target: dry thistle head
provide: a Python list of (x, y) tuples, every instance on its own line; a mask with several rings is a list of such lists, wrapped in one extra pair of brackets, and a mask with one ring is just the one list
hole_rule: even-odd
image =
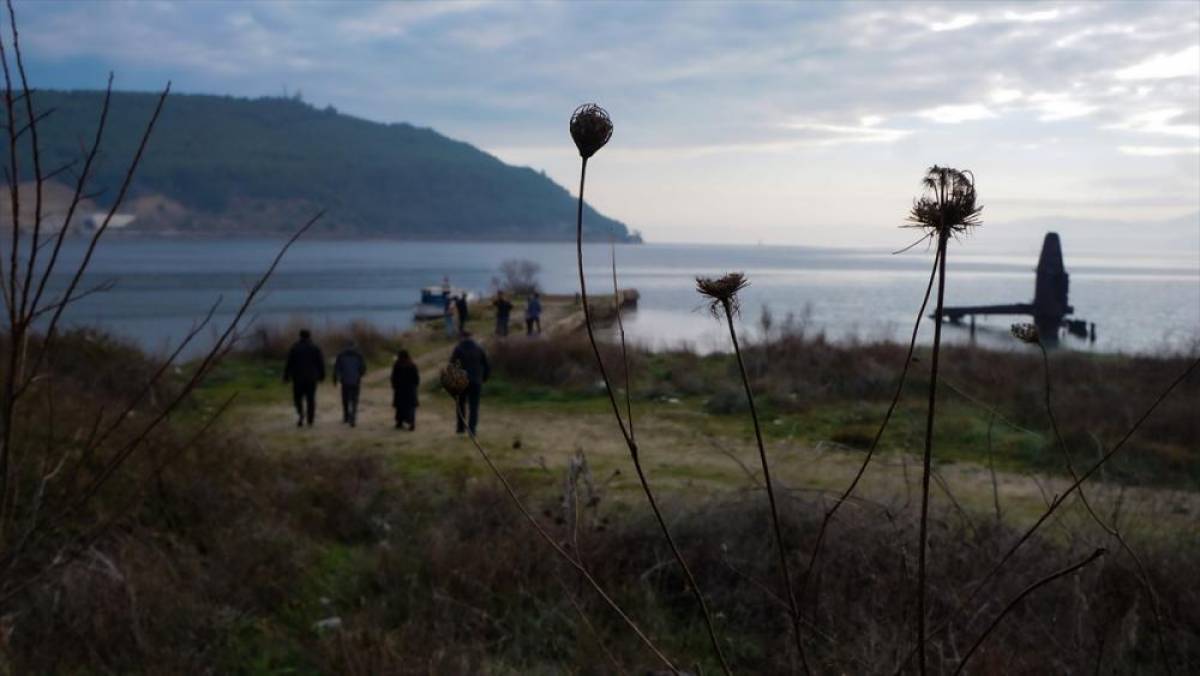
[(440, 375), (440, 381), (443, 388), (451, 395), (456, 397), (466, 391), (469, 385), (469, 377), (466, 371), (460, 366), (458, 362), (453, 362), (444, 367)]
[(981, 224), (979, 216), (984, 207), (976, 205), (976, 193), (973, 174), (969, 171), (934, 165), (928, 170), (921, 182), (927, 193), (915, 200), (908, 216), (909, 227), (924, 228), (928, 233), (948, 236), (963, 233)]
[(1029, 323), (1016, 323), (1011, 325), (1010, 331), (1015, 338), (1029, 344), (1036, 344), (1040, 343), (1040, 335), (1036, 325)]
[(602, 148), (610, 140), (613, 130), (613, 125), (606, 111), (594, 103), (588, 103), (578, 107), (571, 116), (569, 128), (572, 137), (583, 159), (589, 158)]
[(735, 315), (740, 311), (740, 305), (738, 299), (738, 293), (749, 285), (743, 273), (733, 272), (718, 278), (696, 277), (697, 291), (702, 295), (710, 299), (708, 308), (713, 315), (719, 317), (721, 309)]

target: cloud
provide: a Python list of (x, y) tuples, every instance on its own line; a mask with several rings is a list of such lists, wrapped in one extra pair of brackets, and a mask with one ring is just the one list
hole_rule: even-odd
[(942, 124), (956, 124), (969, 121), (988, 119), (996, 117), (995, 113), (982, 104), (963, 104), (959, 105), (946, 105), (919, 111), (917, 115), (934, 122)]
[(1135, 114), (1119, 123), (1107, 126), (1110, 129), (1200, 139), (1200, 113), (1193, 111), (1190, 115), (1181, 109), (1171, 108), (1169, 109), (1153, 110)]
[(933, 22), (929, 24), (929, 29), (935, 32), (956, 31), (976, 25), (980, 20), (979, 16), (968, 14), (961, 14), (944, 21)]
[(1167, 157), (1193, 155), (1200, 155), (1200, 144), (1193, 146), (1119, 146), (1118, 150), (1123, 154), (1134, 156), (1149, 157)]
[(913, 130), (884, 128), (879, 126), (883, 121), (883, 117), (867, 115), (861, 118), (858, 125), (840, 125), (801, 121), (785, 123), (786, 128), (806, 133), (812, 143), (825, 146), (862, 143), (893, 143), (912, 134)]
[(1184, 77), (1191, 77), (1200, 75), (1200, 46), (1194, 45), (1178, 52), (1166, 54), (1156, 54), (1150, 58), (1128, 67), (1118, 70), (1114, 76), (1119, 80), (1157, 80)]
[(1027, 99), (1032, 108), (1040, 113), (1038, 120), (1045, 122), (1068, 120), (1089, 115), (1097, 110), (1098, 106), (1090, 104), (1066, 94), (1041, 92), (1030, 95)]

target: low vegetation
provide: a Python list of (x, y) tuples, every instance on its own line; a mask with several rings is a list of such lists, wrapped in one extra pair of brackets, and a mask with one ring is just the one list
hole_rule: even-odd
[[(118, 522), (76, 559), (31, 585), (5, 604), (3, 658), (12, 673), (253, 671), (267, 673), (553, 673), (570, 664), (574, 673), (640, 672), (656, 665), (642, 644), (583, 586), (571, 569), (549, 555), (478, 466), (449, 463), (408, 479), (388, 452), (293, 454), (267, 452), (215, 430), (163, 468), (148, 460), (130, 467), (120, 488), (108, 491), (79, 520), (118, 515)], [(641, 510), (608, 495), (602, 482), (587, 472), (521, 475), (517, 485), (546, 529), (571, 548), (667, 653), (712, 672), (703, 629), (652, 519)], [(911, 540), (916, 523), (904, 505), (859, 501), (837, 521), (807, 603), (818, 627), (809, 658), (820, 672), (889, 673), (908, 645), (913, 599), (892, 593), (911, 584), (912, 553), (894, 545)], [(743, 673), (783, 673), (795, 666), (782, 608), (771, 592), (775, 556), (760, 493), (733, 489), (717, 494), (674, 494), (666, 499), (677, 541), (707, 593), (727, 656)], [(1129, 564), (1114, 555), (1029, 599), (998, 629), (976, 673), (1064, 672), (1101, 661), (1112, 672), (1166, 673), (1155, 644), (1156, 627)], [(987, 515), (950, 512), (934, 514), (930, 602), (935, 615), (960, 603), (962, 593), (1017, 535)], [(1188, 579), (1200, 556), (1196, 543), (1135, 540), (1162, 600), (1163, 630), (1176, 674), (1200, 666), (1200, 598)], [(54, 371), (63, 406), (84, 412), (129, 395), (120, 376), (152, 367), (135, 349), (97, 334), (78, 333), (65, 343)], [(1039, 575), (1092, 552), (1098, 540), (1080, 533), (1069, 540), (1038, 540), (1021, 551), (1013, 569)], [(821, 506), (803, 493), (789, 491), (780, 509), (791, 557), (798, 569), (814, 538)], [(937, 635), (931, 653), (935, 669), (951, 666), (989, 619), (984, 613)], [(995, 608), (1020, 591), (1022, 575), (1011, 575), (990, 589), (981, 606)], [(88, 417), (66, 418), (56, 432), (65, 438), (86, 433)], [(187, 435), (187, 422), (178, 422), (154, 443), (163, 450)], [(130, 489), (146, 488), (126, 512)], [(99, 373), (85, 365), (107, 364)]]
[[(834, 442), (854, 450), (868, 447), (896, 384), (897, 366), (903, 363), (905, 347), (889, 342), (837, 344), (807, 326), (793, 325), (771, 329), (770, 338), (743, 346), (747, 367), (764, 418), (773, 422), (763, 429), (768, 436), (788, 436), (811, 443)], [(1044, 409), (1040, 356), (1035, 348), (1017, 348), (1009, 351), (946, 345), (942, 379), (943, 419), (939, 422), (940, 460), (988, 461), (990, 432), (992, 460), (1002, 468), (1050, 473), (1065, 472)], [(1068, 444), (1081, 459), (1091, 459), (1123, 434), (1164, 386), (1195, 358), (1097, 355), (1062, 350), (1051, 355), (1056, 414)], [(717, 353), (702, 355), (690, 350), (652, 352), (629, 347), (632, 397), (646, 405), (674, 401), (701, 407), (731, 425), (748, 427), (745, 399), (732, 355)], [(1124, 452), (1106, 467), (1107, 478), (1132, 483), (1194, 488), (1200, 481), (1200, 420), (1193, 410), (1200, 397), (1200, 383), (1188, 380), (1175, 396), (1166, 400)], [(494, 385), (513, 400), (568, 398), (573, 401), (602, 398), (585, 338), (578, 336), (546, 341), (509, 340), (492, 348), (493, 366), (500, 380)], [(918, 371), (910, 374), (897, 416), (883, 438), (884, 447), (912, 452), (919, 449), (926, 376)], [(624, 383), (619, 348), (607, 347), (604, 359), (617, 370), (613, 381)], [(919, 347), (914, 358), (923, 363), (929, 350)]]

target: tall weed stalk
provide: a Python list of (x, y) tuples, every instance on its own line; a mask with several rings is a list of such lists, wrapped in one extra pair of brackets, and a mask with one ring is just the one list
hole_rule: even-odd
[(938, 374), (945, 293), (947, 244), (951, 236), (964, 232), (978, 225), (982, 207), (976, 205), (976, 194), (973, 177), (969, 172), (935, 165), (928, 170), (922, 182), (926, 194), (914, 201), (908, 220), (912, 227), (921, 228), (937, 239), (938, 287), (935, 314), (935, 329), (932, 349), (926, 425), (925, 429), (919, 535), (917, 589), (917, 639), (919, 672), (924, 676), (926, 672), (925, 644), (926, 640), (927, 555), (929, 488), (932, 471), (933, 444)]
[(631, 430), (624, 421), (596, 340), (587, 291), (583, 255), (583, 210), (588, 160), (608, 142), (614, 128), (606, 111), (594, 104), (583, 104), (575, 110), (570, 121), (569, 130), (581, 156), (580, 185), (577, 206), (577, 262), (580, 285), (580, 295), (586, 331), (616, 422), (627, 447), (641, 486), (661, 531), (693, 594), (701, 611), (714, 653), (726, 675), (732, 673), (720, 645), (711, 614), (702, 592), (673, 537), (650, 486), (640, 459), (639, 448)]

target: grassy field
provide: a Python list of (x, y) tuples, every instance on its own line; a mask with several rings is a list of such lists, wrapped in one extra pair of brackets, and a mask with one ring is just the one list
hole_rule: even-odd
[[(352, 335), (371, 361), (357, 428), (342, 426), (337, 389), (321, 385), (316, 427), (298, 430), (280, 368), (292, 331), (260, 335), (222, 364), (158, 443), (167, 448), (236, 393), (220, 425), (161, 471), (135, 464), (123, 488), (143, 486), (138, 505), (88, 554), (11, 602), (3, 663), (11, 672), (428, 673), (645, 673), (662, 665), (521, 520), (467, 438), (455, 435), (452, 402), (436, 385), (453, 343), (433, 327), (395, 336), (359, 326), (317, 337), (329, 358)], [(962, 349), (951, 351), (939, 423), (931, 548), (933, 614), (955, 624), (934, 643), (935, 670), (949, 670), (998, 608), (1036, 577), (1105, 546), (1111, 554), (1069, 581), (1048, 586), (1005, 621), (973, 673), (1101, 672), (1184, 673), (1200, 665), (1200, 598), (1187, 582), (1200, 554), (1200, 498), (1195, 491), (1198, 383), (1186, 383), (1128, 448), (1128, 456), (1087, 487), (1092, 506), (1121, 527), (1149, 573), (1150, 594), (1134, 564), (1075, 502), (1062, 509), (964, 615), (963, 594), (1068, 483), (1041, 406), (1040, 357)], [(568, 298), (552, 305), (545, 337), (486, 338), (495, 377), (485, 386), (479, 440), (552, 536), (569, 548), (677, 666), (695, 673), (717, 673), (699, 614), (649, 515)], [(799, 668), (783, 613), (755, 446), (729, 355), (631, 352), (631, 401), (644, 465), (681, 546), (714, 610), (722, 644), (739, 673), (787, 673)], [(892, 673), (912, 639), (911, 580), (922, 424), (922, 360), (854, 500), (838, 516), (806, 602), (808, 655), (819, 673)], [(775, 479), (784, 489), (784, 526), (796, 570), (804, 570), (822, 513), (857, 470), (891, 395), (904, 351), (895, 345), (830, 345), (819, 337), (792, 334), (748, 349)], [(1181, 360), (1134, 360), (1063, 353), (1052, 358), (1065, 435), (1082, 467), (1142, 409)], [(416, 354), (424, 382), (416, 432), (393, 430), (387, 374), (397, 346)], [(89, 343), (115, 372), (148, 370), (145, 358), (115, 343)], [(79, 518), (101, 518), (122, 502), (120, 487)], [(619, 350), (609, 346), (604, 358), (623, 384)], [(472, 329), (486, 336), (492, 320), (481, 307)], [(63, 379), (95, 375), (67, 361)], [(94, 381), (79, 410), (100, 405)], [(128, 395), (107, 379), (111, 399)]]

